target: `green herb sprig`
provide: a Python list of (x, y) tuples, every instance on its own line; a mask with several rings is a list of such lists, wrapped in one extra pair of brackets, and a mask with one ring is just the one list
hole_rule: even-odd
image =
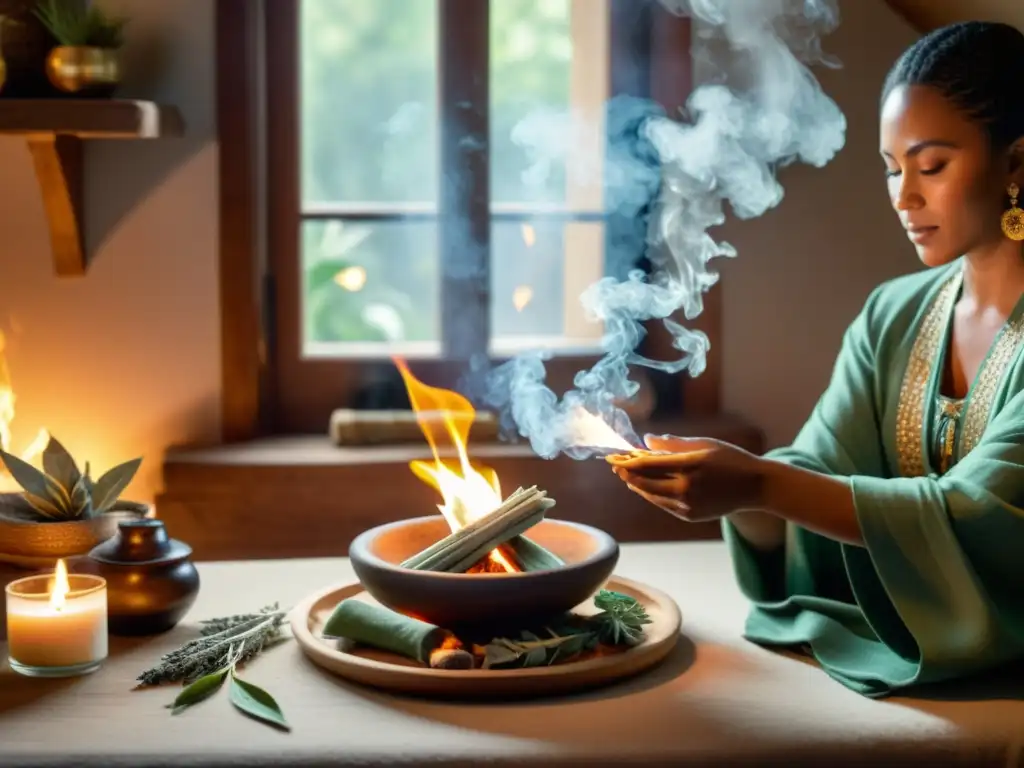
[(237, 673), (237, 665), (241, 659), (242, 649), (240, 645), (232, 647), (229, 664), (223, 668), (199, 678), (182, 690), (172, 703), (167, 706), (175, 715), (210, 697), (220, 689), (226, 679), (230, 678), (229, 698), (232, 704), (244, 714), (270, 725), (286, 731), (292, 730), (276, 700), (267, 691), (239, 677)]
[(543, 631), (549, 636), (543, 637), (532, 631), (522, 631), (517, 638), (493, 638), (484, 648), (483, 668), (532, 667), (550, 665), (594, 649), (602, 644), (610, 646), (635, 646), (644, 640), (643, 626), (652, 622), (643, 605), (631, 596), (609, 590), (600, 590), (593, 600), (600, 612), (590, 617), (574, 616), (569, 620), (546, 626)]
[(140, 688), (179, 681), (186, 686), (168, 707), (177, 714), (207, 699), (220, 690), (226, 680), (230, 679), (229, 697), (233, 705), (243, 713), (272, 726), (285, 730), (291, 730), (282, 710), (270, 693), (238, 676), (238, 668), (267, 649), (287, 639), (281, 631), (288, 613), (274, 604), (257, 612), (201, 621), (200, 637), (163, 656), (160, 664), (141, 673), (137, 679)]
[(108, 49), (118, 49), (124, 44), (124, 29), (129, 19), (108, 15), (94, 3), (87, 3), (83, 0), (40, 0), (33, 12), (61, 46), (91, 46)]

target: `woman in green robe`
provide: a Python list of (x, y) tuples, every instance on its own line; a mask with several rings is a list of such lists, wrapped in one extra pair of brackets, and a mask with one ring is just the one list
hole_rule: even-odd
[(1024, 657), (1024, 279), (1024, 220), (1016, 199), (1024, 180), (1024, 103), (1019, 86), (1024, 73), (1024, 34), (1010, 26), (972, 21), (941, 29), (919, 40), (893, 65), (882, 94), (880, 142), (890, 200), (926, 269), (878, 286), (845, 334), (830, 383), (792, 445), (757, 456), (716, 440), (647, 437), (647, 447), (668, 453), (633, 458), (615, 470), (633, 491), (681, 518), (692, 521), (721, 518), (739, 586), (752, 605), (744, 636), (757, 643), (799, 649), (812, 654), (829, 675), (864, 695), (881, 696), (909, 686), (966, 677)]

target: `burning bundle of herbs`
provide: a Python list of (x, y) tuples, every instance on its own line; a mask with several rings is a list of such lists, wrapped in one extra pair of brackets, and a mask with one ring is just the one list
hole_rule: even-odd
[(449, 536), (401, 563), (411, 569), (457, 573), (494, 573), (548, 570), (564, 566), (560, 558), (523, 535), (541, 520), (556, 502), (536, 487), (521, 488), (504, 498), (497, 475), (490, 467), (476, 465), (469, 460), (467, 449), (470, 431), (477, 417), (473, 405), (459, 393), (426, 385), (415, 378), (401, 359), (395, 359), (396, 364), (404, 380), (413, 410), (433, 455), (433, 461), (415, 460), (409, 465), (415, 475), (440, 493), (442, 501), (438, 508), (451, 530)]

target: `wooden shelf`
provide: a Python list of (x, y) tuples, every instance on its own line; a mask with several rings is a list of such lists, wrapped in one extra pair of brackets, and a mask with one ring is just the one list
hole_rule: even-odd
[(58, 276), (83, 276), (87, 268), (83, 223), (83, 164), (82, 141), (90, 139), (154, 139), (184, 135), (184, 122), (176, 108), (145, 101), (84, 99), (0, 99), (0, 135), (25, 136), (32, 155), (49, 225), (55, 270)]

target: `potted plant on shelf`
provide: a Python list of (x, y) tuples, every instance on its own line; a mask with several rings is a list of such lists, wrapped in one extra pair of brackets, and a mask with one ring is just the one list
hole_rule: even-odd
[(27, 567), (52, 567), (57, 559), (86, 555), (93, 547), (115, 535), (119, 522), (125, 519), (147, 517), (152, 513), (150, 505), (119, 499), (120, 495), (135, 475), (141, 462), (139, 458), (117, 465), (93, 481), (88, 462), (81, 471), (75, 460), (59, 441), (51, 437), (42, 455), (43, 470), (0, 449), (0, 460), (8, 472), (22, 488), (20, 492), (0, 493), (0, 561)]
[(128, 19), (108, 15), (94, 4), (83, 0), (40, 0), (35, 9), (35, 14), (59, 44), (47, 55), (46, 70), (50, 82), (61, 92), (82, 96), (95, 96), (104, 97), (112, 95), (121, 79), (119, 52), (124, 42), (124, 29)]

